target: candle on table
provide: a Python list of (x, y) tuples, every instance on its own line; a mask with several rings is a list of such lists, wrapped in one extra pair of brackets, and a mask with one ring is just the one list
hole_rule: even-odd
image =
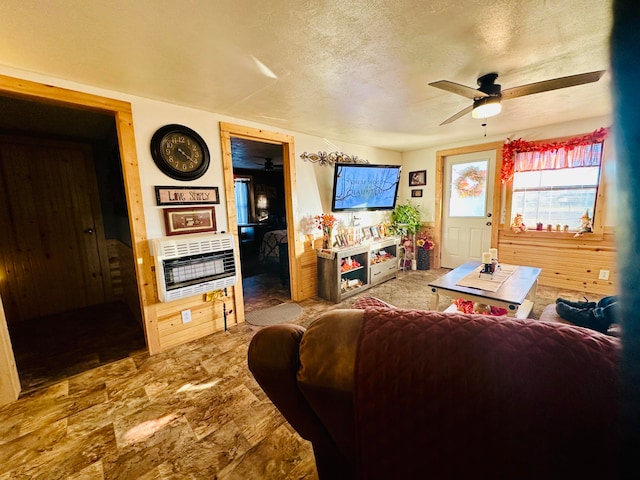
[(491, 257), (489, 252), (483, 252), (482, 255), (482, 263), (487, 264), (491, 263)]
[(497, 248), (490, 248), (490, 250), (489, 251), (491, 260), (499, 258), (498, 257), (498, 252)]

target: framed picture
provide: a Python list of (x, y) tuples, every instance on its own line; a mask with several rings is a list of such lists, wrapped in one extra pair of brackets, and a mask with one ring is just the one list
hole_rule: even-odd
[(426, 185), (426, 170), (421, 170), (419, 171), (415, 171), (409, 172), (409, 186), (422, 186)]
[(220, 204), (218, 187), (186, 187), (180, 186), (176, 187), (168, 186), (155, 186), (156, 198), (156, 202), (158, 206), (167, 205), (184, 205), (207, 204)]
[(371, 232), (370, 227), (364, 227), (363, 230), (364, 238), (367, 239), (371, 239), (372, 235)]
[(349, 242), (348, 238), (346, 234), (342, 233), (341, 235), (340, 233), (341, 240), (344, 246), (349, 246)]
[(411, 196), (414, 197), (422, 197), (422, 189), (415, 189), (411, 190)]
[(216, 231), (215, 207), (171, 208), (164, 209), (166, 235), (175, 235), (191, 233), (208, 232)]
[(370, 228), (372, 236), (375, 239), (379, 239), (380, 237), (380, 232), (377, 226), (371, 226)]

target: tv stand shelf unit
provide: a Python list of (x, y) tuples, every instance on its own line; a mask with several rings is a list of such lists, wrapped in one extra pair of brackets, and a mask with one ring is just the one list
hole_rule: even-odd
[(397, 277), (398, 267), (398, 253), (399, 237), (388, 237), (383, 239), (360, 245), (341, 249), (325, 250), (319, 250), (317, 267), (318, 277), (318, 297), (338, 303), (346, 298), (385, 281)]

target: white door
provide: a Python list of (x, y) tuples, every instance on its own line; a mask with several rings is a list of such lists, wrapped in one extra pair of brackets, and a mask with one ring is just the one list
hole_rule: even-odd
[(441, 256), (441, 266), (445, 268), (454, 268), (471, 259), (481, 260), (483, 252), (489, 252), (491, 237), (491, 224), (494, 220), (491, 216), (492, 208), (494, 171), (496, 160), (496, 150), (492, 150), (444, 157), (444, 183), (443, 216)]

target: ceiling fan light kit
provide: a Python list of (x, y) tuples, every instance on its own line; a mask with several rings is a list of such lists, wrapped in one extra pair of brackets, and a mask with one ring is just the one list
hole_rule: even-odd
[(500, 97), (486, 97), (474, 101), (474, 104), (472, 112), (472, 117), (478, 119), (482, 118), (486, 118), (494, 116), (501, 112), (502, 108), (500, 101)]
[(472, 113), (472, 117), (477, 119), (491, 117), (501, 112), (501, 101), (538, 93), (590, 83), (598, 81), (606, 71), (600, 70), (542, 81), (502, 90), (500, 85), (494, 82), (499, 77), (497, 73), (485, 74), (477, 79), (478, 88), (474, 89), (470, 87), (446, 80), (442, 80), (429, 83), (429, 85), (473, 100), (473, 104), (467, 107), (450, 117), (440, 124), (441, 126), (451, 123), (470, 112)]

